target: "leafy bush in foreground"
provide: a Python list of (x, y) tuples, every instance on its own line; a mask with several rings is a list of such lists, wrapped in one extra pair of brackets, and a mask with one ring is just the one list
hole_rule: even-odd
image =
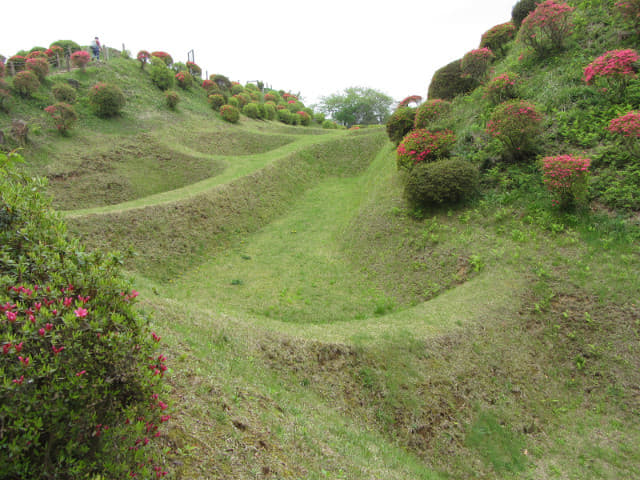
[(458, 158), (452, 158), (429, 163), (422, 163), (415, 166), (405, 177), (405, 194), (412, 205), (420, 207), (433, 206), (445, 204), (457, 203), (471, 197), (477, 191), (479, 179), (479, 173), (477, 168), (469, 162)]
[(220, 113), (223, 119), (231, 123), (237, 123), (240, 117), (240, 113), (239, 109), (231, 105), (223, 105), (220, 109)]
[(412, 130), (415, 122), (416, 109), (409, 107), (400, 107), (393, 112), (393, 113), (389, 118), (386, 124), (386, 131), (390, 140), (397, 145), (401, 142), (405, 135)]
[(35, 73), (31, 71), (27, 70), (28, 71), (22, 71), (16, 74), (13, 80), (13, 88), (21, 97), (26, 98), (30, 97), (39, 89), (40, 83)]
[(445, 100), (439, 99), (432, 99), (425, 102), (418, 107), (415, 114), (414, 128), (418, 129), (427, 127), (431, 124), (440, 120), (451, 112), (451, 103)]
[(76, 241), (68, 239), (64, 225), (41, 193), (45, 184), (17, 173), (6, 155), (0, 154), (0, 326), (0, 471), (3, 478), (49, 479), (54, 478), (91, 478), (97, 474), (112, 478), (163, 476), (166, 472), (160, 457), (161, 426), (169, 418), (164, 410), (168, 407), (158, 396), (166, 367), (164, 357), (155, 352), (155, 338), (133, 306), (137, 294), (121, 274), (118, 257), (99, 253), (86, 253)]
[(89, 102), (97, 116), (102, 117), (110, 117), (118, 115), (126, 102), (125, 96), (119, 87), (115, 85), (104, 83), (98, 83), (91, 88), (89, 92)]
[(541, 3), (523, 20), (518, 36), (519, 41), (534, 49), (538, 55), (543, 55), (548, 51), (554, 51), (561, 50), (567, 37), (571, 34), (573, 26), (571, 19), (571, 14), (575, 8), (565, 3), (558, 3), (553, 0), (546, 0)]
[(433, 132), (426, 129), (417, 129), (407, 134), (397, 149), (397, 165), (399, 169), (410, 170), (418, 163), (428, 163), (446, 157), (452, 147), (455, 143), (455, 134), (450, 130), (444, 130)]
[(46, 107), (45, 111), (51, 115), (56, 127), (61, 134), (66, 134), (76, 121), (78, 117), (73, 106), (67, 103), (60, 102)]
[(166, 65), (162, 59), (156, 57), (152, 57), (150, 71), (150, 76), (153, 83), (161, 90), (168, 90), (172, 88), (174, 84), (174, 75), (172, 70)]
[(70, 103), (74, 103), (77, 97), (77, 93), (74, 87), (66, 83), (60, 83), (52, 87), (52, 93), (55, 99), (61, 102)]
[(446, 100), (453, 100), (456, 96), (467, 93), (476, 88), (478, 84), (476, 80), (470, 77), (463, 77), (460, 64), (462, 60), (456, 60), (437, 70), (434, 74), (430, 83), (428, 91), (428, 98), (440, 98)]
[(529, 102), (521, 100), (512, 100), (498, 105), (492, 114), (486, 128), (487, 133), (498, 140), (502, 144), (504, 156), (508, 159), (519, 159), (525, 157), (535, 150), (535, 142), (541, 130), (542, 117), (536, 110), (535, 106)]

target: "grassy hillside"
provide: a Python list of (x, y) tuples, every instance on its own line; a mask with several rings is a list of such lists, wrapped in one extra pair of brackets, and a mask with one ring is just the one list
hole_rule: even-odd
[(208, 106), (202, 88), (179, 92), (182, 100), (175, 112), (166, 107), (161, 93), (133, 60), (120, 59), (56, 77), (77, 79), (85, 92), (98, 79), (119, 84), (129, 100), (121, 116), (107, 120), (94, 117), (81, 94), (77, 107), (81, 119), (68, 137), (60, 137), (40, 110), (50, 102), (51, 77), (32, 100), (16, 100), (10, 114), (0, 113), (0, 130), (18, 115), (33, 127), (24, 151), (27, 171), (48, 177), (54, 205), (64, 213), (70, 230), (90, 248), (119, 249), (141, 295), (141, 308), (162, 338), (170, 367), (172, 472), (175, 478), (369, 479), (522, 478), (633, 478), (639, 476), (640, 295), (639, 232), (636, 210), (608, 205), (600, 183), (623, 174), (610, 159), (617, 148), (599, 129), (621, 110), (638, 107), (633, 84), (621, 107), (595, 96), (581, 80), (582, 68), (596, 55), (634, 39), (620, 40), (608, 3), (575, 1), (575, 31), (566, 50), (544, 60), (523, 57), (516, 42), (493, 67), (496, 74), (516, 69), (523, 79), (521, 96), (536, 102), (547, 117), (539, 155), (582, 149), (595, 160), (592, 207), (566, 212), (553, 208), (536, 164), (499, 164), (495, 148), (483, 133), (491, 109), (481, 87), (452, 101), (453, 121), (458, 139), (454, 152), (482, 167), (482, 193), (462, 206), (417, 210), (406, 203), (393, 147), (382, 129), (330, 130), (242, 118), (238, 125), (227, 124)]

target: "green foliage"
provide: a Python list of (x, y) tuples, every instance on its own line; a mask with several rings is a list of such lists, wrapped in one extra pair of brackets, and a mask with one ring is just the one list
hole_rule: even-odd
[(541, 131), (542, 116), (537, 111), (535, 106), (529, 102), (521, 100), (512, 100), (498, 105), (492, 113), (486, 131), (500, 142), (503, 148), (503, 158), (509, 160), (516, 160), (525, 158), (535, 151), (536, 141)]
[(184, 70), (175, 74), (175, 79), (179, 87), (183, 89), (187, 89), (193, 86), (194, 81), (193, 77), (190, 72)]
[(417, 109), (415, 115), (414, 128), (419, 129), (426, 128), (435, 123), (439, 122), (451, 113), (451, 103), (445, 100), (439, 99), (431, 99), (422, 103)]
[(214, 82), (219, 87), (221, 91), (225, 92), (229, 92), (231, 89), (231, 82), (226, 76), (219, 74), (212, 74), (214, 75), (210, 75), (210, 80)]
[[(348, 127), (356, 124), (361, 125), (384, 124), (389, 117), (389, 109), (393, 102), (392, 98), (385, 94), (370, 88), (354, 87), (346, 88), (342, 93), (337, 93), (326, 97), (322, 97), (318, 108), (328, 116)], [(291, 111), (298, 111), (302, 108), (295, 108)]]
[(485, 96), (494, 104), (498, 104), (514, 98), (518, 97), (517, 85), (520, 79), (519, 74), (512, 72), (506, 72), (499, 75), (490, 80), (486, 85), (486, 92)]
[(74, 87), (67, 83), (57, 83), (52, 88), (52, 93), (55, 99), (60, 102), (70, 103), (70, 104), (75, 102), (77, 97), (77, 93)]
[(518, 40), (525, 45), (531, 47), (540, 57), (544, 56), (549, 52), (556, 52), (562, 50), (568, 36), (572, 33), (573, 25), (571, 15), (574, 9), (565, 3), (556, 3), (555, 0), (546, 0), (542, 2), (523, 20), (518, 33)]
[(422, 163), (415, 165), (405, 176), (405, 193), (409, 202), (415, 207), (424, 207), (458, 203), (469, 198), (477, 192), (479, 177), (478, 168), (469, 162), (458, 158), (451, 158), (428, 163)]
[(487, 46), (469, 51), (463, 57), (460, 62), (460, 66), (463, 77), (471, 78), (480, 83), (484, 80), (490, 64), (495, 57), (492, 51)]
[(78, 118), (77, 114), (73, 106), (67, 103), (60, 102), (53, 105), (46, 107), (45, 110), (52, 118), (56, 127), (61, 134), (66, 134), (70, 128), (74, 125)]
[(28, 71), (22, 71), (16, 74), (13, 79), (13, 88), (21, 97), (26, 98), (31, 97), (38, 90), (40, 83), (35, 73), (27, 70)]
[(176, 107), (180, 100), (178, 93), (172, 90), (169, 90), (165, 91), (165, 100), (167, 105), (171, 110), (175, 110)]
[(292, 124), (293, 120), (293, 118), (292, 118), (294, 114), (287, 109), (278, 109), (277, 112), (279, 121), (286, 124)]
[(160, 90), (168, 90), (172, 88), (174, 84), (174, 76), (173, 72), (165, 63), (162, 59), (156, 57), (152, 57), (149, 72), (152, 81)]
[(69, 55), (77, 51), (81, 51), (81, 47), (75, 42), (71, 40), (59, 40), (52, 43), (49, 47), (57, 46), (63, 49), (65, 55)]
[(173, 59), (169, 53), (162, 51), (153, 51), (155, 52), (151, 52), (151, 55), (152, 59), (155, 58), (159, 59), (168, 67), (170, 67), (173, 63)]
[(640, 163), (633, 162), (621, 168), (616, 169), (612, 167), (604, 169), (597, 178), (595, 178), (592, 186), (595, 191), (599, 192), (597, 195), (599, 199), (609, 207), (623, 211), (640, 211)]
[(510, 21), (493, 27), (482, 35), (480, 45), (481, 48), (486, 47), (492, 50), (496, 55), (503, 56), (505, 52), (506, 46), (516, 36), (517, 29), (512, 21)]
[(271, 104), (263, 104), (264, 112), (264, 118), (267, 120), (273, 120), (275, 119), (277, 115), (275, 106)]
[(305, 111), (301, 111), (303, 110), (297, 112), (297, 116), (298, 114), (300, 118), (300, 124), (303, 126), (309, 126), (311, 123), (311, 116)]
[(386, 124), (386, 131), (389, 138), (393, 143), (397, 145), (401, 142), (405, 135), (413, 129), (415, 121), (416, 109), (411, 107), (400, 107), (390, 116)]
[(331, 120), (327, 119), (322, 122), (322, 128), (325, 129), (337, 129), (338, 127), (337, 123)]
[(468, 93), (478, 86), (478, 82), (474, 79), (470, 77), (462, 77), (461, 60), (456, 60), (437, 70), (434, 74), (430, 83), (428, 91), (428, 98), (433, 99), (438, 98), (446, 100), (453, 100), (456, 96)]
[(225, 99), (223, 95), (221, 94), (216, 93), (216, 94), (209, 95), (208, 98), (209, 103), (214, 110), (219, 110), (221, 106), (225, 104)]
[(234, 97), (229, 98), (227, 101), (228, 104), (234, 107), (239, 109), (240, 107), (240, 102), (238, 98), (234, 96)]
[(46, 77), (49, 72), (49, 64), (46, 58), (37, 57), (35, 58), (30, 58), (26, 60), (26, 66), (27, 70), (33, 71), (37, 76), (40, 82), (44, 81)]
[(236, 82), (234, 82), (231, 87), (231, 93), (232, 95), (236, 95), (244, 92), (245, 90), (245, 88), (240, 84)]
[(3, 88), (0, 88), (0, 111), (7, 113), (9, 112), (11, 107), (12, 101), (11, 93), (7, 89)]
[(512, 7), (512, 21), (516, 28), (520, 28), (522, 22), (536, 7), (540, 0), (520, 0)]
[(90, 89), (88, 94), (89, 102), (94, 112), (97, 116), (105, 118), (119, 115), (122, 109), (126, 103), (126, 99), (121, 89), (115, 85), (101, 82), (95, 85)]
[[(137, 294), (123, 277), (118, 256), (99, 253), (86, 253), (77, 241), (69, 239), (65, 226), (42, 193), (45, 183), (17, 173), (6, 155), (0, 154), (0, 313), (0, 421), (2, 425), (0, 440), (0, 469), (3, 478), (49, 479), (54, 478), (89, 478), (100, 473), (112, 478), (123, 478), (131, 472), (141, 475), (140, 462), (151, 472), (160, 455), (155, 434), (165, 419), (163, 410), (167, 406), (157, 397), (165, 368), (164, 357), (158, 355), (145, 321), (132, 307)], [(156, 365), (153, 371), (148, 368), (149, 362)]]
[(245, 105), (242, 109), (242, 113), (246, 116), (250, 118), (256, 119), (260, 118), (259, 110), (258, 108), (258, 104), (251, 102)]
[(233, 123), (237, 123), (240, 117), (240, 113), (239, 109), (233, 106), (229, 105), (223, 105), (220, 109), (220, 113), (223, 119), (228, 122)]
[(418, 129), (410, 132), (405, 136), (397, 148), (397, 165), (399, 169), (410, 170), (418, 163), (425, 163), (432, 162), (447, 156), (455, 143), (456, 137), (452, 130), (442, 130), (433, 132), (426, 129)]

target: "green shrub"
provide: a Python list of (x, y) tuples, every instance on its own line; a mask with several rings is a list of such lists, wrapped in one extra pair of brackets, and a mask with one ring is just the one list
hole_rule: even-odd
[(472, 78), (462, 76), (461, 65), (461, 60), (456, 60), (441, 68), (434, 73), (428, 89), (428, 98), (438, 98), (446, 100), (451, 100), (459, 95), (467, 93), (477, 87), (478, 83)]
[(259, 111), (258, 106), (256, 103), (250, 102), (252, 103), (247, 103), (242, 109), (242, 113), (246, 116), (250, 118), (257, 119), (259, 118)]
[(322, 128), (325, 129), (337, 129), (338, 127), (337, 123), (331, 120), (327, 119), (322, 122)]
[(286, 124), (291, 124), (293, 115), (289, 110), (285, 108), (286, 109), (281, 109), (277, 111), (278, 113), (278, 120)]
[(223, 119), (231, 123), (237, 123), (240, 117), (240, 113), (239, 109), (233, 106), (229, 105), (224, 105), (219, 109)]
[(321, 112), (318, 112), (313, 114), (313, 119), (316, 123), (321, 125), (325, 120), (325, 114)]
[(12, 99), (10, 92), (6, 89), (4, 88), (0, 88), (0, 111), (7, 113), (8, 113), (11, 107)]
[(303, 110), (297, 112), (297, 116), (298, 114), (300, 118), (300, 124), (304, 126), (309, 126), (311, 123), (311, 116), (305, 111), (301, 111)]
[(168, 418), (160, 396), (166, 359), (156, 351), (155, 334), (149, 332), (147, 323), (134, 308), (136, 293), (122, 273), (118, 256), (99, 252), (87, 253), (76, 240), (70, 239), (62, 220), (43, 196), (44, 182), (19, 174), (6, 155), (0, 154), (0, 314), (0, 375), (3, 383), (0, 389), (0, 470), (3, 478), (36, 480), (83, 478), (131, 478), (133, 472), (139, 478), (152, 478), (161, 458), (162, 425)]
[(27, 70), (33, 71), (37, 76), (40, 82), (44, 81), (46, 77), (49, 72), (49, 64), (47, 58), (38, 57), (33, 58), (28, 58), (26, 61), (26, 66)]
[(65, 135), (72, 126), (77, 121), (78, 117), (73, 106), (67, 103), (60, 102), (45, 108), (45, 112), (49, 113), (54, 122), (56, 127), (61, 134)]
[(221, 91), (226, 92), (230, 91), (231, 89), (231, 82), (226, 76), (219, 74), (212, 74), (214, 75), (210, 75), (209, 79), (215, 83), (219, 87)]
[(431, 99), (421, 104), (416, 110), (414, 124), (414, 128), (419, 129), (426, 128), (432, 124), (441, 120), (451, 113), (451, 103), (448, 101), (440, 99)]
[(232, 97), (227, 100), (227, 104), (239, 109), (240, 107), (240, 102), (237, 97)]
[(519, 80), (518, 74), (513, 72), (506, 72), (495, 77), (488, 82), (487, 81), (485, 97), (489, 99), (493, 104), (498, 104), (517, 97), (517, 84)]
[(118, 115), (120, 113), (126, 102), (126, 98), (120, 88), (116, 85), (104, 83), (98, 83), (91, 88), (88, 95), (90, 104), (93, 109), (95, 114), (100, 117), (110, 117)]
[(470, 162), (457, 158), (452, 158), (429, 163), (422, 163), (415, 166), (405, 177), (405, 195), (411, 204), (418, 207), (438, 206), (444, 204), (454, 204), (468, 199), (477, 192), (479, 180), (478, 169)]
[(513, 6), (511, 16), (512, 14), (512, 21), (516, 28), (520, 28), (522, 22), (536, 7), (540, 0), (520, 0)]
[(77, 51), (81, 51), (81, 47), (75, 42), (70, 40), (59, 40), (50, 44), (50, 48), (54, 47), (59, 47), (63, 49), (64, 55), (68, 56)]
[(151, 53), (152, 60), (154, 58), (160, 59), (165, 65), (165, 66), (170, 67), (173, 63), (173, 59), (169, 53), (162, 51), (155, 51)]
[(194, 81), (192, 76), (189, 72), (185, 70), (186, 71), (181, 71), (175, 74), (175, 79), (177, 83), (180, 88), (187, 89), (192, 86)]
[(216, 94), (218, 93), (210, 95), (209, 94), (208, 99), (209, 103), (213, 109), (217, 111), (219, 110), (221, 106), (225, 104), (225, 99), (223, 95), (221, 94)]
[(67, 83), (58, 83), (52, 87), (52, 93), (55, 99), (60, 102), (69, 103), (74, 103), (77, 97), (77, 93), (74, 87)]
[(151, 58), (150, 76), (153, 83), (161, 90), (168, 90), (172, 88), (174, 84), (174, 75), (172, 70), (166, 65), (162, 59), (155, 57)]
[(495, 57), (492, 51), (487, 47), (472, 50), (466, 53), (461, 60), (460, 66), (463, 77), (469, 77), (480, 83), (484, 80), (487, 71), (491, 62)]
[(397, 148), (397, 163), (398, 169), (411, 170), (416, 164), (432, 162), (445, 157), (448, 155), (456, 140), (454, 133), (450, 130), (444, 130), (433, 132), (426, 129), (416, 129), (407, 134)]
[(275, 106), (272, 104), (264, 104), (264, 113), (265, 111), (264, 118), (267, 120), (273, 120), (275, 119), (277, 114), (276, 111)]
[(535, 143), (541, 131), (542, 116), (536, 110), (535, 105), (523, 100), (511, 100), (498, 105), (492, 113), (486, 129), (487, 133), (498, 140), (502, 145), (504, 158), (516, 160), (526, 157), (535, 151)]
[(634, 162), (627, 165), (622, 169), (604, 169), (594, 183), (593, 187), (599, 191), (598, 197), (603, 203), (612, 208), (630, 211), (640, 211), (640, 162)]
[(490, 49), (495, 53), (501, 56), (504, 55), (506, 46), (516, 35), (517, 29), (511, 21), (493, 27), (484, 33), (481, 38), (480, 47), (486, 47)]
[(232, 84), (231, 91), (232, 95), (236, 95), (244, 92), (245, 90), (245, 88), (240, 84), (236, 82), (233, 82)]
[(389, 138), (394, 144), (398, 145), (406, 134), (412, 130), (415, 122), (416, 109), (409, 107), (400, 107), (394, 111), (392, 115), (389, 118), (386, 124), (386, 131)]
[(171, 110), (175, 110), (176, 107), (180, 100), (180, 98), (176, 91), (171, 90), (167, 90), (166, 92), (165, 90), (165, 100), (167, 105)]
[(243, 93), (239, 93), (241, 94), (236, 94), (231, 97), (234, 98), (238, 101), (238, 103), (240, 109), (244, 108), (244, 106), (251, 102), (251, 98), (247, 95)]
[(522, 43), (534, 49), (538, 55), (543, 56), (548, 52), (561, 50), (567, 37), (571, 34), (573, 26), (571, 18), (571, 14), (575, 8), (570, 6), (566, 3), (556, 3), (555, 0), (545, 0), (536, 7), (522, 22), (518, 36), (518, 40)]
[(16, 74), (13, 79), (13, 87), (16, 92), (21, 96), (25, 98), (31, 97), (38, 89), (40, 85), (40, 83), (35, 73), (28, 71), (22, 71)]

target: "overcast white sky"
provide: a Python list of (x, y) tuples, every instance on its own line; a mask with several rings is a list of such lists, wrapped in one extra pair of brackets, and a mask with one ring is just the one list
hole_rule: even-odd
[(516, 0), (438, 0), (395, 0), (387, 1), (341, 0), (305, 1), (283, 0), (249, 0), (196, 2), (192, 0), (174, 2), (124, 1), (31, 0), (25, 3), (14, 1), (3, 2), (1, 13), (4, 20), (0, 33), (0, 53), (8, 57), (20, 50), (38, 46), (48, 47), (54, 41), (64, 39), (87, 45), (96, 34), (104, 44), (121, 50), (123, 44), (135, 56), (140, 49), (168, 51), (176, 61), (186, 62), (188, 50), (194, 49), (196, 63), (208, 74), (221, 73), (236, 81), (261, 80), (274, 88), (300, 92), (306, 105), (316, 103), (320, 98), (353, 86), (369, 87), (385, 93), (398, 101), (409, 95), (425, 96), (434, 71), (479, 46), (481, 34), (493, 26), (508, 21)]

